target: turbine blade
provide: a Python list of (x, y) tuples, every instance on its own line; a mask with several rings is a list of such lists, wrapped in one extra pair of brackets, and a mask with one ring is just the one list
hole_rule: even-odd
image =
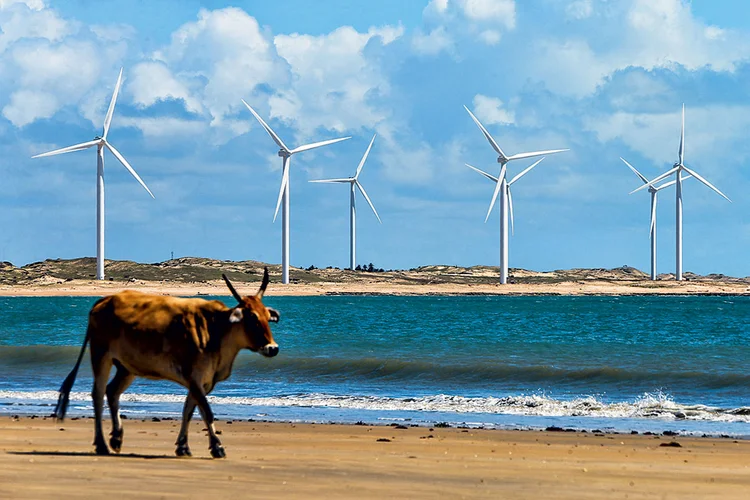
[[(659, 191), (666, 188), (676, 184), (676, 180), (674, 180), (656, 187), (656, 191)], [(684, 177), (682, 177), (682, 181), (692, 178), (692, 175), (688, 175)]]
[(480, 122), (469, 109), (469, 108), (464, 105), (464, 107), (471, 117), (475, 123), (480, 129), (493, 148), (501, 158), (505, 161), (508, 159), (494, 139)]
[(243, 103), (264, 128), (274, 141), (281, 149), (287, 152), (291, 152), (290, 151), (276, 133), (270, 128), (250, 105), (243, 99), (242, 100)]
[(328, 179), (314, 180), (310, 180), (307, 182), (314, 183), (350, 183), (354, 181), (354, 178), (340, 178), (338, 179)]
[(362, 169), (369, 154), (373, 144), (376, 137), (376, 135), (374, 135), (372, 139), (357, 168), (354, 178), (357, 179)]
[(498, 182), (498, 179), (490, 174), (472, 166), (473, 165), (465, 164), (468, 167), (482, 175), (487, 178), (495, 182)]
[(651, 186), (672, 174), (677, 172), (681, 167), (677, 166), (662, 174), (650, 181), (634, 190), (629, 194), (631, 194)]
[(685, 118), (685, 106), (683, 102), (682, 112), (681, 135), (680, 139), (679, 154), (679, 161), (682, 166), (684, 159), (684, 140)]
[(123, 68), (121, 68), (118, 77), (111, 100), (104, 122), (102, 139), (106, 139), (107, 137), (115, 107), (116, 100), (121, 86), (122, 80)]
[(99, 144), (101, 140), (98, 139), (90, 141), (71, 146), (32, 156), (32, 158), (37, 158), (51, 156), (86, 149)]
[(727, 201), (731, 202), (731, 200), (724, 194), (696, 172), (689, 169), (683, 166), (682, 168), (692, 176), (705, 185), (727, 200)]
[(132, 167), (122, 155), (111, 144), (104, 140), (105, 145), (110, 151), (141, 185), (149, 194), (153, 198), (155, 198), (153, 194), (144, 182)]
[(639, 177), (644, 183), (648, 184), (648, 179), (644, 176), (628, 162), (623, 158), (621, 157), (619, 158)]
[(501, 185), (506, 173), (506, 164), (503, 164), (498, 178), (489, 209), (486, 217), (485, 222), (486, 223), (490, 215), (496, 201), (498, 195), (500, 191)]
[(517, 175), (511, 180), (508, 183), (509, 186), (513, 184), (541, 162), (542, 161), (543, 161), (545, 157), (543, 157), (537, 161)]
[[(657, 187), (655, 187), (656, 191), (659, 191), (676, 184), (676, 180), (675, 180), (668, 182)], [(689, 176), (682, 179), (683, 181), (690, 176)]]
[(514, 233), (514, 212), (513, 207), (512, 196), (510, 187), (510, 183), (507, 187), (507, 193), (509, 205), (509, 210), (511, 226), (511, 234), (513, 237)]
[(332, 144), (346, 140), (352, 137), (343, 137), (345, 138), (340, 138), (318, 142), (297, 147), (289, 152), (293, 154), (320, 147)]
[(366, 192), (363, 187), (359, 182), (360, 181), (356, 180), (354, 182), (368, 203), (375, 215), (379, 222), (382, 224), (382, 221), (379, 216), (375, 208)]
[(508, 161), (528, 158), (540, 156), (544, 156), (550, 154), (554, 154), (562, 152), (569, 151), (569, 149), (559, 149), (555, 150), (550, 150), (534, 152), (526, 153), (521, 153), (513, 155), (508, 157)]
[(278, 213), (282, 200), (286, 186), (289, 181), (289, 167), (290, 157), (284, 157), (283, 160), (282, 175), (282, 179), (281, 184), (274, 215), (273, 222), (276, 220)]

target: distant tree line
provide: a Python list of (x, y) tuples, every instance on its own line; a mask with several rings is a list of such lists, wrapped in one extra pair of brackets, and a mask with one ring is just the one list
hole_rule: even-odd
[[(386, 270), (382, 268), (378, 268), (373, 265), (373, 263), (370, 263), (366, 265), (356, 265), (355, 271), (365, 272), (378, 273), (386, 272)], [(311, 271), (318, 269), (315, 265), (311, 265), (304, 270)], [(329, 266), (324, 269), (334, 269), (339, 270), (338, 267)]]

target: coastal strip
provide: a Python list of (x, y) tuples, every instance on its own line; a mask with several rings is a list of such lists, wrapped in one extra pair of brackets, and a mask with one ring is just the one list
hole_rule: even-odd
[[(474, 295), (535, 296), (628, 296), (661, 295), (718, 296), (737, 296), (750, 295), (750, 285), (742, 281), (657, 281), (580, 280), (551, 283), (520, 283), (511, 285), (458, 283), (416, 283), (408, 284), (387, 281), (329, 282), (304, 283), (281, 285), (272, 281), (266, 292), (267, 296), (376, 295), (385, 296), (470, 296)], [(42, 296), (106, 296), (127, 289), (162, 295), (187, 296), (228, 296), (225, 283), (218, 280), (199, 282), (119, 281), (103, 281), (79, 280), (65, 281), (49, 280), (43, 283), (13, 284), (0, 285), (0, 297)]]
[(37, 417), (0, 417), (0, 498), (100, 498), (115, 494), (120, 498), (243, 498), (250, 494), (259, 498), (576, 498), (745, 498), (750, 485), (750, 442), (742, 440), (655, 435), (610, 434), (550, 431), (509, 431), (394, 425), (372, 426), (222, 421), (217, 424), (228, 455), (226, 460), (210, 460), (202, 421), (191, 423), (190, 438), (193, 458), (176, 458), (173, 454), (179, 420), (124, 421), (125, 436), (122, 456), (97, 456), (92, 454), (93, 421), (89, 418), (57, 422)]

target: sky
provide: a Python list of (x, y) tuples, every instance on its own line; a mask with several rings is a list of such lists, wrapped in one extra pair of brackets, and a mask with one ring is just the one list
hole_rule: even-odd
[[(184, 256), (281, 262), (281, 223), (272, 221), (281, 178), (279, 150), (240, 101), (249, 102), (287, 144), (295, 145), (347, 136), (350, 140), (293, 156), (291, 170), (291, 265), (348, 266), (348, 193), (345, 185), (311, 184), (308, 180), (352, 176), (373, 134), (377, 136), (360, 178), (383, 221), (382, 225), (358, 196), (357, 262), (395, 270), (435, 264), (499, 265), (499, 208), (484, 222), (495, 185), (464, 166), (465, 162), (498, 175), (496, 155), (462, 106), (471, 108), (507, 154), (568, 147), (571, 151), (548, 157), (513, 187), (515, 234), (510, 240), (510, 266), (538, 270), (632, 266), (649, 271), (649, 193), (628, 194), (641, 182), (618, 158), (625, 158), (650, 179), (668, 170), (677, 159), (682, 103), (686, 105), (685, 162), (733, 200), (731, 204), (692, 178), (684, 183), (684, 270), (750, 276), (750, 230), (744, 214), (750, 213), (750, 18), (750, 3), (671, 0), (509, 0), (254, 1), (112, 0), (105, 8), (90, 0), (0, 0), (0, 259), (21, 265), (49, 258), (95, 256), (96, 152), (92, 150), (32, 160), (34, 154), (90, 140), (99, 134), (120, 67), (125, 74), (109, 137), (154, 193), (154, 200), (108, 152), (105, 156), (106, 258), (154, 262)], [(658, 272), (675, 271), (675, 192), (670, 187), (658, 194)], [(534, 160), (510, 162), (509, 175), (514, 176)]]

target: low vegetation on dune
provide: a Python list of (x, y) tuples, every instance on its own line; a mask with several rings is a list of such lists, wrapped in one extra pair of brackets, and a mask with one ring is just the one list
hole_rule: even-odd
[[(170, 283), (204, 283), (217, 281), (224, 272), (233, 282), (256, 282), (262, 277), (264, 267), (268, 267), (273, 281), (279, 281), (281, 272), (280, 266), (256, 261), (230, 261), (193, 257), (184, 257), (157, 263), (139, 263), (131, 261), (106, 260), (107, 280), (117, 282), (140, 281)], [(291, 268), (290, 277), (292, 283), (308, 284), (323, 283), (376, 283), (426, 285), (453, 284), (470, 285), (497, 284), (499, 271), (497, 267), (483, 266), (462, 267), (441, 265), (422, 266), (407, 270), (385, 270), (370, 263), (354, 271), (332, 267), (322, 268), (311, 266), (304, 268)], [(96, 263), (94, 258), (51, 259), (18, 267), (9, 262), (0, 262), (0, 285), (38, 285), (63, 283), (69, 281), (94, 281)], [(524, 284), (546, 284), (600, 281), (619, 283), (627, 283), (632, 286), (653, 286), (647, 274), (628, 265), (612, 269), (575, 269), (538, 272), (521, 269), (510, 269), (511, 283)], [(703, 276), (685, 272), (685, 278), (689, 281), (709, 283), (750, 283), (750, 278), (734, 278), (718, 274)], [(663, 282), (674, 278), (671, 273), (658, 276)]]

